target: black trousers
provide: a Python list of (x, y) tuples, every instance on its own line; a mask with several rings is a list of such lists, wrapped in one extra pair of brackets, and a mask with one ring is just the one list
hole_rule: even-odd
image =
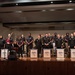
[(12, 45), (10, 44), (6, 44), (5, 47), (7, 49), (11, 52)]
[(47, 45), (43, 45), (43, 49), (50, 49), (50, 45), (45, 46)]
[(28, 45), (26, 46), (27, 52), (27, 56), (30, 55), (30, 49), (34, 48), (33, 47), (33, 45)]
[(24, 46), (18, 47), (18, 53), (20, 57), (20, 53), (21, 55), (22, 56), (23, 56), (23, 52), (22, 48)]
[(37, 49), (38, 49), (38, 58), (40, 53), (41, 55), (41, 47), (39, 46), (34, 47)]

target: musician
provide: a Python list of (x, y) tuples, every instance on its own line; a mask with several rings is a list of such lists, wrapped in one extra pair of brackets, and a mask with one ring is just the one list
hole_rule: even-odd
[(13, 44), (13, 50), (15, 50), (18, 54), (18, 47), (16, 39)]
[(51, 39), (52, 38), (50, 33), (48, 33), (48, 37)]
[(66, 43), (68, 43), (70, 38), (69, 33), (66, 33), (66, 36), (64, 38)]
[(45, 49), (49, 49), (50, 48), (49, 44), (50, 46), (50, 39), (47, 33), (46, 33), (44, 37), (43, 38), (43, 48)]
[(49, 33), (48, 32), (48, 36), (50, 39), (50, 43), (49, 44), (50, 48), (53, 48), (53, 44), (54, 40), (52, 35)]
[(21, 40), (21, 36), (19, 36), (17, 40), (18, 50), (19, 57), (23, 57), (23, 48), (22, 50), (23, 47), (23, 43), (24, 45), (22, 38)]
[(49, 43), (51, 50), (53, 47), (54, 39), (51, 37), (50, 40), (50, 45)]
[(25, 39), (24, 35), (22, 33), (21, 38), (23, 42), (23, 47), (22, 50), (23, 48), (23, 52), (24, 54), (24, 49)]
[(64, 38), (65, 45), (64, 46), (64, 51), (66, 55), (66, 57), (69, 57), (70, 55), (70, 50), (69, 41), (70, 37), (69, 33), (66, 33), (65, 37)]
[(5, 45), (5, 41), (1, 35), (0, 37), (0, 49), (3, 49)]
[(57, 37), (57, 33), (55, 32), (53, 36), (54, 41), (56, 41)]
[(62, 48), (65, 48), (65, 40), (64, 35), (61, 35), (62, 43)]
[(62, 46), (62, 40), (59, 34), (58, 34), (56, 39), (55, 42), (57, 48), (61, 48)]
[(22, 33), (21, 38), (25, 43), (25, 38), (23, 34)]
[(11, 38), (11, 34), (8, 34), (8, 36), (5, 42), (7, 42), (5, 44), (5, 48), (7, 48), (11, 53), (12, 47), (13, 39)]
[(75, 32), (73, 32), (73, 35), (75, 39)]
[(27, 56), (30, 56), (30, 49), (34, 48), (33, 47), (33, 42), (34, 40), (31, 34), (32, 33), (29, 33), (27, 38), (26, 39), (26, 44), (27, 52)]
[(35, 39), (35, 46), (36, 44), (35, 48), (38, 49), (38, 58), (40, 53), (41, 54), (42, 43), (41, 36), (42, 35), (38, 35), (37, 39)]
[(71, 33), (71, 35), (69, 39), (69, 47), (71, 48), (75, 48), (75, 39), (73, 35), (73, 33)]

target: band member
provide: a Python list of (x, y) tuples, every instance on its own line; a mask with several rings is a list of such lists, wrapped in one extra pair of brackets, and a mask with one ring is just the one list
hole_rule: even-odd
[(71, 48), (75, 48), (75, 39), (73, 35), (73, 33), (71, 33), (71, 35), (69, 39), (69, 47)]
[(47, 32), (44, 38), (43, 36), (43, 48), (45, 49), (49, 49), (50, 48), (49, 44), (50, 46), (50, 37), (49, 39)]
[(51, 36), (50, 43), (50, 47), (52, 50), (53, 46), (54, 41), (55, 42), (53, 38)]
[(57, 38), (57, 33), (54, 33), (53, 38), (55, 42)]
[(65, 37), (64, 38), (65, 43), (64, 48), (65, 48), (64, 51), (66, 55), (66, 57), (69, 57), (70, 56), (70, 52), (69, 41), (70, 37), (69, 33), (66, 33)]
[(41, 54), (42, 43), (41, 36), (42, 35), (38, 35), (38, 37), (35, 41), (35, 46), (36, 44), (35, 48), (38, 49), (38, 57), (40, 57), (39, 54)]
[(13, 48), (18, 54), (18, 47), (16, 39), (13, 44)]
[(8, 34), (8, 36), (6, 40), (5, 48), (7, 48), (10, 52), (12, 50), (12, 46), (13, 40), (11, 37), (11, 34)]
[(24, 49), (25, 39), (24, 35), (22, 33), (21, 38), (23, 42), (23, 47), (22, 50), (23, 48), (23, 52), (24, 54)]
[(27, 52), (27, 56), (31, 55), (30, 54), (30, 49), (34, 48), (33, 47), (33, 38), (31, 34), (32, 33), (29, 33), (27, 39), (26, 40), (26, 44)]
[(21, 38), (25, 43), (25, 38), (23, 34), (22, 33)]
[(73, 35), (75, 39), (75, 32), (73, 32)]
[(51, 40), (51, 35), (52, 34), (48, 33), (48, 36)]
[(5, 45), (5, 41), (1, 35), (0, 37), (0, 49), (3, 49)]
[(64, 35), (61, 35), (62, 43), (62, 48), (65, 48), (65, 42)]
[(50, 48), (53, 48), (53, 44), (54, 40), (52, 35), (49, 33), (48, 32), (48, 36), (50, 39), (50, 43), (49, 44)]
[(69, 33), (66, 33), (66, 36), (64, 38), (66, 43), (68, 43), (70, 38)]
[(64, 38), (65, 43), (65, 47), (68, 48), (69, 40), (70, 38), (69, 33), (66, 33), (66, 36)]
[(62, 46), (62, 40), (59, 34), (58, 34), (56, 39), (55, 42), (57, 48), (61, 48)]
[(20, 35), (18, 39), (17, 39), (18, 51), (19, 57), (23, 57), (23, 48), (22, 50), (23, 47), (23, 43), (24, 45), (22, 38), (21, 40), (21, 36)]

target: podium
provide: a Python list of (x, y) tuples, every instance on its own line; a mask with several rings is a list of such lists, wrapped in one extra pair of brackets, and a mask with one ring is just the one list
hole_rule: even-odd
[(75, 61), (75, 49), (71, 49), (71, 60), (74, 61)]
[(37, 54), (37, 49), (31, 49), (30, 52), (30, 58), (37, 58), (38, 57)]
[(8, 49), (1, 49), (1, 59), (8, 59)]
[(57, 60), (62, 61), (64, 60), (64, 49), (57, 49)]
[(44, 61), (48, 61), (47, 60), (49, 61), (51, 58), (51, 50), (49, 49), (43, 49), (43, 57)]

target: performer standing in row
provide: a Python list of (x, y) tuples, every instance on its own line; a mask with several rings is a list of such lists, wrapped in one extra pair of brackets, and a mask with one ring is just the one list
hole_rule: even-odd
[(65, 42), (68, 43), (70, 38), (69, 33), (66, 33), (66, 36), (64, 38)]
[(73, 35), (75, 39), (75, 32), (73, 32)]
[(52, 50), (53, 47), (53, 44), (54, 40), (50, 33), (48, 33), (48, 36), (50, 40), (49, 46)]
[(0, 37), (0, 50), (4, 48), (5, 45), (5, 41), (1, 35)]
[(71, 35), (69, 39), (69, 43), (68, 41), (69, 45), (70, 48), (75, 48), (75, 39), (73, 35), (73, 33), (71, 33)]
[(8, 36), (6, 40), (5, 47), (6, 48), (11, 52), (12, 48), (13, 39), (11, 38), (11, 34), (8, 34)]
[(57, 48), (62, 48), (62, 40), (59, 34), (58, 33), (56, 40), (55, 39), (55, 44)]
[(19, 57), (23, 57), (23, 43), (24, 45), (22, 38), (21, 40), (21, 36), (19, 36), (17, 40), (18, 50)]
[(35, 48), (38, 49), (38, 57), (41, 57), (39, 56), (41, 53), (42, 44), (41, 35), (38, 35), (38, 37), (35, 41), (35, 46), (36, 44)]
[(43, 37), (42, 41), (43, 39), (43, 48), (45, 49), (49, 49), (50, 47), (50, 39), (47, 33), (46, 33), (45, 37)]
[(29, 33), (27, 38), (26, 39), (26, 44), (27, 52), (27, 56), (30, 56), (30, 49), (34, 48), (33, 47), (33, 38), (31, 34), (32, 33)]
[(23, 34), (22, 33), (21, 38), (23, 42), (23, 47), (22, 48), (24, 54), (24, 50), (25, 38)]
[(57, 38), (57, 33), (54, 33), (53, 38), (55, 42)]

